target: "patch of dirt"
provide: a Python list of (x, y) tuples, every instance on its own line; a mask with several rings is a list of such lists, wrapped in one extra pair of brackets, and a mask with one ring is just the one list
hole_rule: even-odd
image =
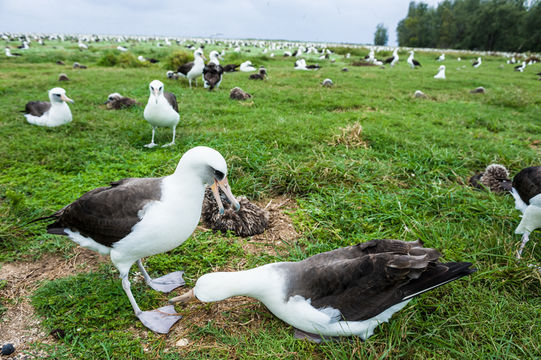
[(38, 288), (41, 281), (61, 278), (79, 273), (97, 269), (100, 263), (109, 261), (107, 257), (101, 256), (93, 251), (78, 247), (74, 249), (72, 257), (66, 258), (56, 254), (47, 254), (37, 261), (25, 261), (2, 264), (0, 270), (0, 280), (7, 280), (7, 286), (2, 289), (1, 298), (3, 303), (7, 310), (0, 319), (0, 345), (7, 343), (12, 343), (17, 351), (11, 356), (16, 356), (26, 349), (27, 345), (33, 342), (51, 343), (55, 340), (42, 330), (38, 319), (30, 302), (29, 296)]
[(294, 242), (299, 236), (294, 227), (290, 218), (286, 213), (296, 211), (297, 205), (293, 199), (282, 196), (266, 201), (259, 202), (256, 204), (269, 212), (269, 226), (265, 232), (248, 238), (242, 239), (243, 243), (243, 249), (250, 254), (256, 254), (264, 251), (272, 255), (278, 255), (286, 244)]

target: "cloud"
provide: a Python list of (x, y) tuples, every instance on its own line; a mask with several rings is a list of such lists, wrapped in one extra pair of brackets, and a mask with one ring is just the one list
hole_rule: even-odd
[[(18, 32), (128, 34), (168, 36), (199, 36), (204, 37), (219, 33), (224, 37), (239, 38), (258, 38), (337, 42), (372, 43), (377, 23), (384, 23), (389, 31), (389, 43), (393, 46), (396, 40), (395, 29), (398, 21), (406, 16), (409, 2), (404, 0), (385, 0), (377, 1), (355, 0), (275, 0), (261, 1), (239, 0), (158, 1), (138, 0), (0, 0), (0, 31)], [(435, 5), (439, 0), (428, 0), (428, 4)]]

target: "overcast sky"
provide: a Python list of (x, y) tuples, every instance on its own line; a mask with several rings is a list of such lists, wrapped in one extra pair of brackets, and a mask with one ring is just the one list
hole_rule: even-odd
[[(398, 21), (406, 17), (409, 0), (261, 0), (194, 0), (190, 1), (174, 0), (0, 0), (0, 32), (13, 32), (122, 34), (207, 37), (218, 34), (227, 38), (253, 38), (362, 43), (373, 43), (373, 37), (377, 24), (383, 23), (389, 31), (389, 45), (396, 45), (396, 28)], [(430, 5), (435, 5), (441, 0), (422, 0)]]

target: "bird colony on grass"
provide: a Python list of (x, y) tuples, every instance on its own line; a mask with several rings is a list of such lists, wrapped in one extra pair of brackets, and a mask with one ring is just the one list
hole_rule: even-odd
[[(205, 146), (196, 146), (183, 154), (173, 174), (163, 177), (128, 178), (114, 181), (109, 186), (92, 189), (54, 213), (36, 220), (48, 222), (47, 233), (67, 236), (79, 245), (108, 255), (120, 274), (122, 287), (138, 319), (153, 332), (166, 334), (181, 318), (172, 305), (144, 311), (139, 308), (128, 279), (131, 266), (136, 263), (147, 284), (155, 290), (167, 293), (185, 284), (182, 270), (157, 278), (151, 278), (143, 266), (142, 258), (169, 251), (179, 246), (193, 234), (203, 211), (204, 222), (212, 229), (248, 236), (264, 232), (269, 225), (269, 214), (243, 197), (241, 201), (232, 194), (228, 181), (228, 167), (222, 153)], [(340, 336), (370, 337), (378, 325), (389, 320), (394, 313), (404, 308), (413, 297), (473, 273), (475, 269), (470, 262), (442, 262), (438, 250), (425, 247), (420, 241), (375, 240), (326, 252), (295, 262), (278, 262), (236, 272), (216, 272), (203, 275), (195, 283), (194, 287), (183, 295), (171, 299), (170, 303), (186, 303), (192, 300), (215, 302), (239, 295), (251, 296), (259, 300), (276, 316), (296, 329), (295, 337), (321, 342)], [(156, 128), (171, 128), (172, 139), (161, 147), (175, 146), (176, 128), (183, 119), (182, 100), (196, 95), (199, 80), (207, 90), (222, 91), (226, 79), (233, 99), (244, 100), (252, 98), (228, 78), (231, 71), (262, 84), (271, 83), (272, 62), (262, 65), (246, 60), (223, 65), (224, 57), (231, 52), (237, 61), (254, 47), (270, 58), (291, 58), (290, 75), (313, 77), (314, 85), (338, 91), (332, 79), (320, 79), (317, 71), (341, 58), (353, 58), (352, 54), (338, 55), (324, 44), (265, 41), (223, 40), (222, 49), (210, 50), (208, 62), (205, 56), (206, 47), (214, 44), (210, 39), (167, 39), (158, 41), (157, 47), (184, 46), (192, 52), (194, 59), (164, 73), (163, 81), (156, 79), (140, 86), (148, 86), (149, 94), (143, 111), (131, 111), (134, 121), (146, 120), (152, 128), (151, 140), (145, 147), (154, 149)], [(515, 232), (522, 235), (522, 242), (516, 256), (520, 258), (532, 232), (541, 226), (541, 167), (530, 167), (519, 172), (511, 181), (505, 168), (492, 165), (470, 181), (475, 188), (512, 194), (523, 217)], [(435, 86), (453, 78), (453, 69), (461, 64), (457, 58), (446, 57), (447, 50), (423, 65), (413, 57), (428, 50), (381, 47), (368, 47), (366, 56), (353, 65), (381, 68), (390, 72), (401, 66), (408, 66), (416, 75), (428, 67), (434, 76), (422, 75)], [(28, 124), (49, 127), (61, 126), (77, 120), (77, 101), (68, 98), (63, 88), (41, 89), (44, 96), (48, 92), (49, 102), (31, 101), (26, 104), (25, 115)], [(24, 58), (26, 49), (39, 46), (37, 41), (64, 40), (64, 35), (39, 36), (24, 34), (3, 34), (4, 40), (20, 39), (19, 49), (5, 48), (5, 58)], [(126, 111), (140, 108), (138, 100), (115, 93), (108, 94), (105, 108)], [(538, 62), (536, 57), (527, 60), (524, 54), (500, 54), (503, 62), (520, 63), (513, 68), (518, 72), (528, 74), (527, 68)], [(78, 36), (77, 51), (90, 51), (96, 41), (114, 41), (115, 37), (93, 36)], [(156, 39), (119, 37), (122, 42), (115, 49), (123, 54), (132, 51), (128, 42), (148, 42)], [(190, 89), (178, 97), (173, 93), (185, 78)], [(156, 64), (164, 61), (139, 55), (136, 59), (142, 63)], [(476, 70), (482, 66), (484, 53), (476, 57), (471, 66)], [(414, 96), (428, 102), (429, 96), (417, 89)], [(391, 57), (378, 57), (378, 53), (392, 52)], [(73, 68), (83, 69), (82, 65), (74, 62)], [(471, 54), (454, 50), (463, 57)], [(118, 90), (129, 95), (129, 89), (123, 88)], [(400, 51), (408, 53), (410, 57), (401, 56)]]

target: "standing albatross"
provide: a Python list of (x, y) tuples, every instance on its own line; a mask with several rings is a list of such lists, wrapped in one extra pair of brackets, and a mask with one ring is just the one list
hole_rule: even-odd
[(372, 335), (377, 325), (388, 320), (393, 314), (403, 308), (413, 297), (474, 272), (470, 263), (438, 263), (440, 253), (434, 249), (424, 248), (419, 241), (409, 242), (394, 240), (374, 240), (369, 242), (319, 254), (299, 262), (282, 262), (269, 264), (249, 270), (236, 272), (221, 272), (206, 274), (198, 279), (194, 288), (184, 295), (171, 299), (170, 303), (185, 302), (195, 299), (205, 302), (219, 301), (237, 295), (253, 297), (263, 302), (274, 315), (297, 329), (295, 336), (321, 341), (320, 336), (348, 336), (355, 335), (365, 339)]
[(198, 49), (194, 51), (194, 61), (186, 63), (177, 68), (177, 74), (188, 79), (190, 89), (192, 86), (192, 80), (195, 80), (195, 86), (197, 86), (197, 77), (201, 76), (203, 72), (205, 65), (204, 60), (206, 60), (203, 53), (202, 49)]
[(145, 147), (151, 148), (157, 146), (154, 140), (156, 127), (170, 127), (173, 131), (173, 136), (171, 142), (162, 146), (163, 147), (174, 145), (176, 132), (176, 127), (179, 121), (179, 114), (176, 96), (172, 93), (168, 92), (164, 92), (164, 84), (158, 80), (153, 80), (149, 85), (150, 95), (146, 106), (144, 110), (144, 117), (152, 126), (152, 136), (151, 143), (145, 145)]
[(69, 107), (66, 102), (70, 102), (73, 103), (74, 101), (66, 96), (66, 92), (63, 88), (57, 87), (49, 90), (49, 96), (50, 102), (32, 101), (27, 103), (25, 107), (25, 116), (28, 122), (29, 123), (34, 125), (50, 127), (54, 127), (62, 125), (72, 121), (72, 115)]
[(529, 240), (529, 234), (536, 229), (541, 227), (541, 166), (535, 166), (522, 169), (513, 179), (511, 192), (515, 200), (516, 209), (522, 212), (522, 219), (515, 231), (516, 234), (522, 234), (522, 242), (516, 257), (521, 258), (522, 251)]
[(195, 147), (185, 153), (180, 160), (174, 174), (160, 178), (130, 178), (112, 182), (110, 186), (98, 188), (88, 192), (75, 201), (50, 216), (34, 220), (54, 219), (54, 223), (47, 226), (47, 233), (68, 236), (79, 245), (110, 256), (111, 260), (120, 273), (123, 288), (130, 301), (136, 315), (145, 326), (157, 333), (167, 333), (173, 324), (180, 319), (171, 305), (151, 311), (141, 311), (132, 294), (128, 277), (131, 266), (136, 262), (148, 285), (157, 291), (168, 292), (184, 284), (182, 276), (183, 272), (178, 271), (155, 279), (150, 278), (143, 266), (141, 258), (169, 251), (181, 245), (194, 231), (199, 222), (206, 185), (210, 185), (218, 203), (220, 212), (224, 212), (218, 189), (221, 189), (237, 210), (241, 207), (231, 192), (227, 179), (227, 165), (221, 154), (215, 150), (207, 147)]

